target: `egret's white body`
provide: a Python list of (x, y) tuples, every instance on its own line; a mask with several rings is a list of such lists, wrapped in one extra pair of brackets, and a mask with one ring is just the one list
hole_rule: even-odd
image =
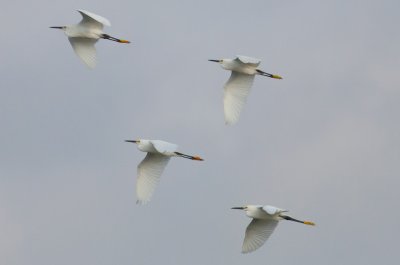
[(223, 69), (232, 71), (231, 75), (224, 87), (224, 112), (226, 124), (230, 125), (235, 124), (238, 120), (242, 109), (246, 101), (254, 80), (255, 74), (266, 76), (277, 79), (282, 79), (280, 76), (266, 73), (257, 68), (261, 61), (257, 59), (245, 56), (238, 56), (234, 59), (210, 60), (208, 61), (218, 62)]
[(103, 33), (103, 26), (111, 26), (111, 23), (105, 18), (87, 11), (81, 10), (77, 11), (82, 15), (82, 19), (79, 24), (59, 27), (50, 27), (53, 28), (62, 29), (68, 38), (75, 52), (79, 57), (88, 67), (93, 68), (96, 66), (96, 50), (94, 45), (100, 38), (107, 39), (118, 42), (123, 43), (129, 43), (129, 41), (115, 38)]
[(128, 142), (136, 143), (139, 150), (147, 153), (146, 157), (142, 160), (137, 169), (138, 173), (136, 189), (138, 201), (137, 202), (142, 204), (146, 203), (150, 200), (155, 189), (160, 179), (162, 173), (171, 158), (175, 156), (189, 159), (202, 161), (203, 159), (198, 156), (190, 156), (177, 152), (178, 146), (174, 144), (159, 140), (147, 140), (141, 139), (139, 140), (125, 140)]
[(277, 225), (279, 221), (284, 220), (288, 220), (297, 222), (302, 223), (308, 225), (316, 225), (312, 222), (306, 221), (300, 221), (282, 213), (288, 212), (287, 210), (281, 209), (273, 206), (265, 205), (266, 206), (258, 205), (248, 205), (243, 207), (234, 207), (231, 209), (239, 209), (244, 210), (247, 216), (253, 219), (247, 227), (242, 247), (242, 253), (248, 253), (254, 251), (263, 245), (273, 232)]

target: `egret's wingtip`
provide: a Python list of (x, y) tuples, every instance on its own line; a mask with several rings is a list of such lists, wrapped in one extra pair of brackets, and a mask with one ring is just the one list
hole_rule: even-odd
[(229, 120), (225, 120), (225, 125), (227, 126), (231, 126), (235, 124), (237, 122), (235, 121)]
[(93, 70), (96, 66), (96, 64), (94, 63), (90, 63), (84, 62), (84, 63), (89, 70)]
[(148, 201), (139, 200), (139, 198), (136, 202), (137, 205), (145, 205)]

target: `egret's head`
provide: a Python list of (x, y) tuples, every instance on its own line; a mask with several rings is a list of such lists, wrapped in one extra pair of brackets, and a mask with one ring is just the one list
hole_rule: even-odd
[(224, 61), (221, 59), (218, 60), (214, 59), (209, 59), (208, 61), (220, 63), (220, 64)]
[(53, 26), (49, 28), (60, 29), (64, 31), (66, 30), (66, 26)]
[(139, 144), (140, 142), (140, 140), (125, 140), (125, 142), (129, 142)]

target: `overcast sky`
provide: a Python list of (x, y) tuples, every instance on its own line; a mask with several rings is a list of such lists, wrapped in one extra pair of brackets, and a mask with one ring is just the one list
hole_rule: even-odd
[[(82, 1), (3, 1), (0, 16), (1, 29), (0, 71), (0, 264), (14, 265), (129, 264), (151, 265), (258, 264), (399, 264), (398, 240), (399, 236), (400, 106), (399, 1), (101, 1), (90, 0)], [(230, 74), (206, 59), (233, 58), (237, 53), (262, 59), (260, 68), (267, 72), (281, 75), (284, 79), (278, 80), (258, 76), (237, 125), (229, 127), (224, 125), (222, 104), (223, 86)], [(150, 203), (144, 207), (135, 204), (136, 166), (146, 155), (124, 140), (137, 138), (166, 140), (178, 144), (180, 152), (202, 156), (206, 161), (199, 162), (176, 158), (171, 160)], [(97, 43), (98, 67), (91, 71), (77, 58), (63, 33), (48, 27), (79, 23), (80, 16), (75, 9), (84, 9), (108, 18), (113, 25), (104, 29), (108, 34), (133, 41), (128, 45), (102, 40)], [(293, 217), (314, 221), (318, 226), (310, 227), (291, 222), (281, 222), (267, 243), (254, 253), (243, 255), (241, 249), (245, 229), (250, 220), (244, 213), (229, 208), (247, 204), (267, 204), (288, 209)]]

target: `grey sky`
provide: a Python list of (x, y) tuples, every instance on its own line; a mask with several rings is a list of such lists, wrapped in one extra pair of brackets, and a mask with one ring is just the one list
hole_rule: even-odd
[[(2, 25), (0, 99), (0, 264), (14, 265), (125, 264), (232, 264), (398, 264), (399, 211), (400, 135), (399, 115), (400, 111), (399, 1), (197, 1), (3, 1), (0, 18)], [(260, 69), (283, 76), (283, 81), (257, 77), (247, 103), (237, 125), (230, 127), (223, 125), (222, 88), (230, 74), (206, 59), (232, 58), (237, 53), (262, 59)], [(145, 155), (123, 140), (137, 138), (160, 139), (179, 144), (181, 152), (201, 155), (206, 160), (202, 163), (173, 158), (163, 175), (152, 201), (146, 206), (135, 205), (136, 166)], [(47, 27), (78, 23), (80, 16), (75, 9), (85, 9), (108, 18), (112, 24), (106, 33), (133, 41), (129, 46), (107, 41), (98, 41), (98, 67), (91, 71), (78, 60), (63, 33)], [(240, 252), (245, 228), (250, 221), (243, 213), (229, 208), (247, 203), (269, 204), (288, 209), (293, 216), (316, 221), (316, 228), (283, 221), (266, 244), (256, 252), (244, 256)]]

